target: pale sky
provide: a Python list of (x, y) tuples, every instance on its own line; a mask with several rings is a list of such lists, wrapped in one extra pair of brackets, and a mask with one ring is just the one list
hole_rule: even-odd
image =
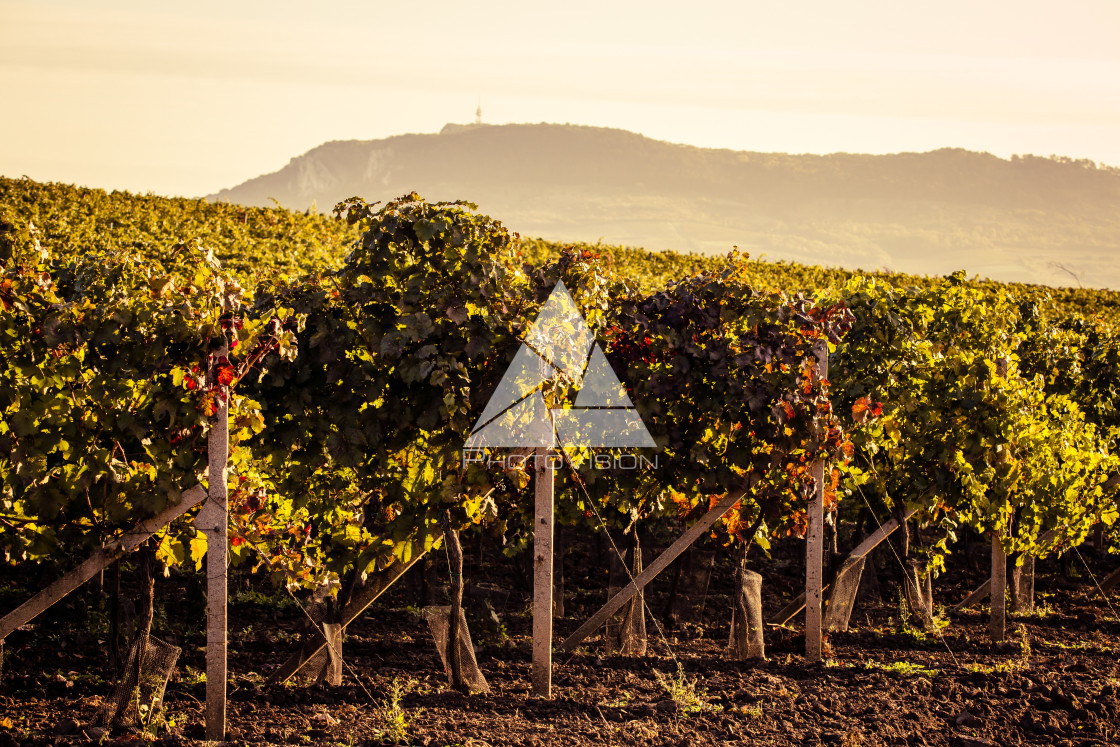
[(380, 138), (408, 132), (436, 132), (447, 122), (471, 122), (480, 97), (486, 123), (553, 122), (618, 127), (669, 141), (708, 147), (800, 153), (922, 151), (959, 146), (998, 154), (1061, 154), (1120, 166), (1120, 4), (1117, 0), (1013, 1), (787, 0), (595, 2), (348, 2), (105, 2), (0, 0), (0, 174), (197, 197), (283, 167), (290, 159), (327, 140)]

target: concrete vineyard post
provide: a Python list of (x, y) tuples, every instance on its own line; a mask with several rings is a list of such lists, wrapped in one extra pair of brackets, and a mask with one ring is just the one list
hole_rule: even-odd
[(993, 531), (991, 547), (991, 580), (990, 591), (991, 599), (990, 632), (992, 640), (996, 642), (1004, 641), (1006, 633), (1006, 611), (1007, 559), (1002, 547), (998, 533)]
[[(955, 614), (987, 597), (991, 588), (991, 576), (953, 608), (949, 612)], [(1055, 530), (1049, 530), (1039, 535), (1038, 544), (1046, 544), (1058, 534)], [(1033, 596), (1034, 584), (1033, 580), (1034, 562), (1033, 557), (1028, 559), (1030, 566), (1031, 579), (1028, 587), (1031, 599), (1031, 605), (1033, 610)], [(1103, 591), (1108, 591), (1109, 587), (1102, 585)]]
[[(227, 648), (227, 563), (228, 541), (227, 469), (228, 453), (228, 393), (218, 389), (217, 408), (209, 434), (208, 501), (198, 518), (206, 517), (204, 531), (207, 538), (207, 611), (206, 676), (206, 714), (205, 735), (208, 740), (221, 741), (225, 739), (226, 724)], [(216, 384), (216, 372), (211, 372), (212, 384)], [(215, 358), (225, 357), (226, 352), (224, 348)]]
[(553, 596), (554, 469), (550, 449), (538, 449), (535, 453), (535, 510), (533, 552), (534, 562), (533, 637), (532, 685), (535, 695), (551, 698)]
[[(994, 642), (1004, 641), (1006, 634), (1006, 601), (1007, 579), (1007, 558), (1003, 550), (1000, 540), (999, 532), (993, 528), (991, 535), (991, 555), (990, 618), (989, 624), (991, 637)], [(1008, 376), (1008, 361), (1005, 357), (997, 360), (997, 372), (999, 376), (1004, 377)]]
[[(808, 525), (806, 538), (805, 637), (805, 654), (808, 661), (817, 663), (822, 657), (822, 616), (823, 582), (824, 504), (823, 500), (825, 473), (825, 464), (819, 460), (811, 467), (816, 486), (809, 502), (807, 515)], [(817, 371), (820, 378), (827, 378), (828, 342), (821, 341), (813, 348), (817, 361)]]

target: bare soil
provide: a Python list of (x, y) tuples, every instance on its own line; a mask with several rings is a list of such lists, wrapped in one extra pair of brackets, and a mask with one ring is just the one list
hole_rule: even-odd
[[(747, 742), (754, 745), (1120, 745), (1120, 623), (1113, 608), (1120, 605), (1115, 592), (1107, 603), (1088, 574), (1040, 562), (1039, 614), (1010, 620), (1008, 642), (991, 644), (984, 608), (965, 612), (939, 635), (918, 633), (904, 624), (893, 585), (883, 573), (883, 600), (861, 595), (850, 632), (831, 636), (825, 664), (805, 663), (802, 636), (795, 628), (768, 628), (766, 661), (738, 662), (727, 659), (730, 567), (717, 567), (701, 620), (660, 636), (651, 618), (649, 656), (607, 656), (593, 638), (572, 657), (557, 656), (551, 701), (531, 695), (528, 596), (512, 563), (482, 565), (468, 557), (468, 573), (512, 590), (496, 622), (480, 603), (473, 603), (471, 631), (492, 694), (465, 696), (450, 689), (418, 606), (420, 590), (414, 571), (348, 629), (344, 649), (348, 669), (342, 686), (266, 685), (263, 679), (288, 655), (305, 620), (300, 608), (259, 579), (239, 578), (230, 602), (230, 744), (358, 745), (392, 743), (386, 708), (394, 679), (404, 691), (400, 704), (407, 745), (720, 745)], [(107, 615), (104, 600), (91, 589), (78, 593), (5, 642), (0, 680), (0, 747), (85, 744), (202, 744), (204, 685), (203, 611), (195, 578), (175, 575), (157, 580), (157, 594), (163, 606), (152, 633), (183, 648), (175, 677), (168, 686), (163, 722), (148, 733), (103, 734), (85, 727), (116, 677), (106, 662)], [(556, 622), (558, 640), (605, 601), (606, 572), (590, 549), (575, 549), (567, 559), (567, 615)], [(801, 581), (795, 560), (759, 563), (768, 616), (793, 595)], [(934, 600), (950, 606), (983, 579), (979, 569), (964, 569), (938, 581)], [(25, 569), (0, 582), (0, 613), (14, 607), (44, 580)], [(674, 676), (680, 666), (702, 702), (702, 710), (690, 712), (671, 697), (657, 675)], [(660, 579), (646, 601), (659, 617), (669, 581)]]

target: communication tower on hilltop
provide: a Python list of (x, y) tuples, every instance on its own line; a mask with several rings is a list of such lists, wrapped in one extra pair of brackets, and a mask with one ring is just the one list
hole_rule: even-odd
[(475, 125), (482, 125), (482, 116), (481, 101), (479, 98), (478, 106), (476, 110), (475, 117)]

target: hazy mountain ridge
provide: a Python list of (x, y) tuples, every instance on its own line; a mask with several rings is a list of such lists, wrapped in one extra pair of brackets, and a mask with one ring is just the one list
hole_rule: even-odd
[(270, 205), (273, 198), (286, 207), (327, 209), (352, 194), (380, 201), (414, 190), (429, 199), (467, 199), (520, 233), (561, 240), (603, 241), (648, 247), (723, 252), (736, 245), (774, 259), (934, 274), (961, 269), (999, 279), (1063, 285), (1076, 283), (1120, 289), (1120, 169), (1093, 166), (1090, 162), (1028, 156), (1009, 160), (957, 149), (878, 156), (853, 154), (791, 155), (707, 149), (661, 142), (621, 130), (565, 125), (448, 126), (439, 134), (410, 134), (373, 141), (331, 141), (291, 160), (283, 169), (210, 196), (215, 199), (252, 205)]

